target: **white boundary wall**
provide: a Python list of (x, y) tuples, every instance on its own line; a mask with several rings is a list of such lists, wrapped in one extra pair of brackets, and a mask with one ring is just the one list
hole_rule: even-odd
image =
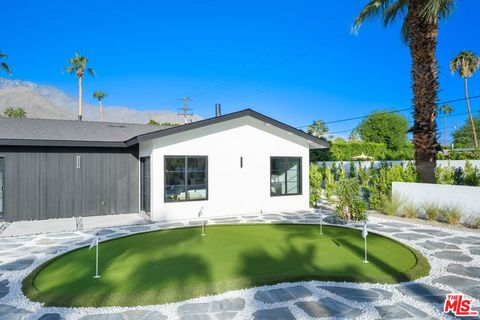
[(392, 182), (392, 195), (397, 196), (401, 199), (414, 204), (417, 208), (421, 208), (425, 204), (434, 204), (441, 207), (452, 206), (459, 207), (462, 211), (462, 218), (464, 219), (469, 216), (480, 216), (480, 187), (434, 184), (414, 183), (398, 182)]
[[(437, 167), (447, 167), (449, 166), (455, 168), (459, 167), (464, 168), (467, 160), (441, 160), (437, 160)], [(325, 161), (326, 166), (331, 167), (334, 163), (337, 167), (342, 164), (346, 171), (348, 171), (350, 167), (350, 161)], [(359, 166), (366, 168), (370, 168), (372, 161), (353, 161), (357, 170)], [(386, 161), (390, 164), (402, 164), (404, 165), (410, 162), (415, 162), (411, 160), (399, 160), (397, 161)], [(471, 164), (475, 167), (480, 168), (480, 160), (468, 160)], [(374, 167), (379, 167), (384, 161), (373, 161)], [(316, 162), (321, 166), (323, 163), (323, 161)]]

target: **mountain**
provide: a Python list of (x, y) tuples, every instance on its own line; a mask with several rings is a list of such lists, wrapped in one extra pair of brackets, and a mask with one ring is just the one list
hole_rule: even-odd
[[(9, 107), (23, 107), (27, 112), (27, 118), (68, 119), (77, 119), (78, 109), (78, 104), (77, 99), (69, 95), (63, 91), (55, 87), (46, 85), (40, 85), (32, 82), (19, 80), (11, 80), (0, 77), (0, 115), (3, 115), (4, 110)], [(184, 123), (183, 117), (172, 111), (143, 111), (123, 106), (104, 106), (104, 121), (109, 122), (140, 123), (146, 124), (150, 119), (155, 119), (157, 122)], [(99, 109), (97, 105), (84, 104), (83, 109), (83, 120), (99, 121)], [(199, 115), (194, 115), (188, 118), (196, 121), (202, 119)]]

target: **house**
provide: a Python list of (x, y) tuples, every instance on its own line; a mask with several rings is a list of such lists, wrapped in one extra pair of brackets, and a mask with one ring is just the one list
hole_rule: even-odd
[(233, 215), (283, 210), (307, 209), (309, 205), (309, 149), (329, 147), (327, 142), (249, 109), (175, 127), (151, 126), (147, 125), (55, 120), (0, 118), (0, 200), (1, 215), (5, 221), (30, 220), (128, 213), (144, 211), (155, 221), (160, 221), (196, 218), (201, 209), (205, 217)]

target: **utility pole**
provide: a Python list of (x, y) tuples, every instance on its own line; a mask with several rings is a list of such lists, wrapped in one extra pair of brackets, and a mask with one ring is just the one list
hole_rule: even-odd
[(177, 114), (179, 115), (183, 115), (184, 117), (184, 123), (187, 124), (187, 116), (193, 116), (193, 113), (188, 113), (189, 111), (193, 111), (193, 109), (187, 107), (187, 102), (192, 100), (190, 98), (185, 96), (181, 99), (177, 99), (183, 101), (183, 108), (179, 108), (178, 110), (182, 112)]

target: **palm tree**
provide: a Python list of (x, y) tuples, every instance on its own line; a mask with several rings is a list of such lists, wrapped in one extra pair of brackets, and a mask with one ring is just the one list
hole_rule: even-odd
[(310, 134), (314, 136), (319, 137), (323, 136), (327, 131), (328, 133), (328, 128), (322, 120), (317, 120), (312, 122), (312, 124), (308, 126), (307, 131)]
[[(11, 70), (8, 64), (4, 62), (1, 62), (0, 65), (0, 69), (7, 73), (7, 74), (11, 74)], [(5, 54), (0, 51), (0, 59), (4, 59), (8, 58), (8, 55)]]
[(95, 71), (91, 68), (87, 66), (88, 58), (81, 56), (77, 53), (75, 53), (74, 57), (69, 59), (70, 65), (63, 69), (71, 74), (76, 74), (78, 81), (79, 94), (78, 101), (78, 120), (81, 121), (82, 119), (82, 82), (85, 72), (93, 76), (95, 75)]
[(478, 148), (478, 144), (476, 130), (475, 125), (472, 114), (469, 100), (468, 87), (468, 78), (472, 76), (476, 72), (480, 66), (480, 57), (476, 56), (474, 52), (470, 51), (461, 51), (458, 55), (451, 60), (450, 65), (450, 69), (452, 73), (458, 72), (459, 76), (464, 79), (464, 84), (465, 98), (471, 126), (472, 128), (472, 132), (473, 140), (475, 148)]
[(93, 97), (97, 99), (99, 103), (100, 117), (100, 121), (103, 122), (103, 110), (102, 101), (107, 95), (107, 93), (102, 91), (97, 90), (93, 93)]
[(447, 104), (443, 104), (439, 109), (443, 114), (443, 126), (444, 128), (443, 141), (444, 139), (443, 144), (445, 146), (447, 145), (446, 138), (446, 115), (451, 113), (454, 109), (453, 107)]
[(352, 31), (356, 33), (366, 19), (380, 18), (385, 26), (394, 22), (401, 15), (403, 19), (402, 28), (402, 37), (405, 43), (409, 46), (412, 63), (411, 75), (413, 84), (413, 92), (414, 122), (413, 126), (410, 130), (413, 134), (413, 143), (415, 147), (415, 160), (417, 172), (422, 182), (429, 183), (435, 183), (436, 155), (441, 149), (436, 136), (437, 125), (436, 121), (437, 111), (436, 103), (438, 95), (438, 64), (435, 56), (437, 43), (438, 25), (439, 20), (449, 16), (453, 11), (456, 0), (369, 0), (367, 4), (356, 18)]

